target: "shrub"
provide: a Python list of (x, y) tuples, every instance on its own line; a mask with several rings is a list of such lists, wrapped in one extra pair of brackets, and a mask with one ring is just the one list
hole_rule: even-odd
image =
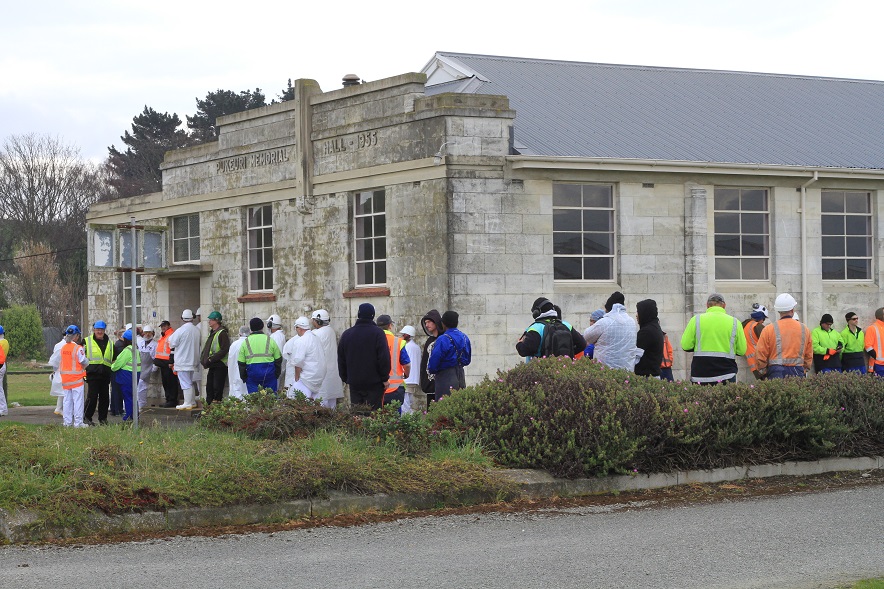
[(10, 346), (9, 355), (15, 358), (40, 359), (46, 359), (46, 354), (40, 316), (35, 305), (14, 305), (2, 311), (2, 321)]

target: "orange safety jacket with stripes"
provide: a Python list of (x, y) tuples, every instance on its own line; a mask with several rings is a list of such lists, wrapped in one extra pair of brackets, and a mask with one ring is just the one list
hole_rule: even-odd
[(877, 320), (865, 330), (864, 345), (864, 350), (867, 352), (874, 350), (876, 358), (869, 358), (869, 362), (868, 371), (873, 373), (875, 365), (884, 365), (884, 335), (884, 321)]
[(671, 368), (673, 364), (674, 355), (672, 346), (667, 334), (664, 333), (663, 358), (661, 364), (661, 368)]
[(756, 345), (756, 369), (764, 373), (768, 367), (773, 365), (790, 366), (803, 366), (805, 371), (810, 370), (813, 360), (812, 336), (809, 329), (791, 316), (786, 316), (764, 327)]
[(61, 360), (59, 370), (61, 377), (62, 385), (64, 389), (73, 389), (83, 386), (86, 373), (85, 369), (79, 360), (79, 351), (83, 349), (80, 345), (73, 342), (68, 342), (61, 348)]
[(395, 391), (404, 384), (404, 371), (400, 362), (400, 356), (402, 348), (404, 348), (406, 344), (405, 340), (396, 336), (385, 329), (384, 333), (386, 337), (391, 361), (391, 369), (388, 388), (387, 386), (385, 393), (390, 393)]
[(756, 370), (756, 363), (755, 359), (757, 342), (763, 327), (763, 322), (750, 318), (743, 328), (747, 344), (747, 349), (745, 357), (750, 371)]

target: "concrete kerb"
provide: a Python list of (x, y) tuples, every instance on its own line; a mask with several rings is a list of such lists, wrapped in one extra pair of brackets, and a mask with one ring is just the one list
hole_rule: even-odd
[[(121, 533), (170, 531), (195, 527), (215, 527), (283, 522), (288, 520), (356, 513), (422, 510), (453, 505), (471, 505), (494, 502), (505, 498), (493, 493), (467, 492), (452, 496), (394, 494), (358, 495), (330, 490), (327, 498), (308, 499), (267, 505), (237, 505), (224, 507), (172, 509), (165, 512), (134, 513), (119, 515), (90, 514), (83, 523), (66, 527), (49, 526), (41, 522), (37, 514), (27, 510), (8, 511), (0, 508), (0, 543), (16, 543), (95, 535), (109, 535)], [(621, 475), (587, 479), (557, 479), (544, 471), (534, 470), (500, 469), (494, 472), (516, 490), (508, 498), (576, 497), (603, 493), (667, 487), (695, 483), (711, 483), (786, 475), (791, 476), (807, 476), (830, 472), (884, 470), (884, 456), (851, 458), (831, 458), (807, 462), (793, 462), (668, 473)]]

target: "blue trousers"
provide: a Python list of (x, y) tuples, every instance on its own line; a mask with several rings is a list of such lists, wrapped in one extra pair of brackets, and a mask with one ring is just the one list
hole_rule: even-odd
[(768, 367), (767, 375), (767, 379), (792, 377), (794, 376), (801, 377), (805, 377), (805, 371), (803, 366), (794, 366), (772, 365)]
[[(133, 401), (132, 378), (132, 371), (119, 370), (117, 374), (118, 380), (114, 378), (120, 390), (124, 410), (123, 413), (123, 421), (131, 420), (133, 416)], [(138, 378), (140, 374), (135, 377)]]
[(661, 379), (673, 382), (674, 380), (672, 369), (671, 366), (667, 368), (661, 368)]
[(884, 365), (875, 364), (874, 367), (874, 374), (880, 377), (884, 377)]
[(245, 382), (248, 394), (257, 392), (259, 387), (268, 388), (276, 392), (278, 388), (278, 383), (275, 371), (275, 364), (271, 362), (269, 363), (255, 363), (247, 365), (246, 369), (247, 377)]

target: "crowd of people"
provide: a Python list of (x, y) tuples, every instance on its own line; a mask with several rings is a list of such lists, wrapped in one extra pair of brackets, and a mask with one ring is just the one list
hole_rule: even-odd
[[(769, 312), (764, 305), (755, 302), (749, 317), (742, 322), (728, 313), (724, 296), (714, 292), (707, 298), (706, 311), (690, 318), (680, 340), (681, 349), (692, 354), (690, 381), (704, 385), (735, 382), (738, 374), (737, 356), (745, 356), (749, 369), (756, 379), (807, 376), (813, 370), (817, 373), (840, 371), (884, 375), (884, 308), (876, 309), (874, 322), (862, 331), (856, 311), (845, 314), (846, 327), (839, 332), (833, 328), (834, 320), (831, 314), (823, 314), (817, 327), (811, 330), (800, 322), (796, 310), (797, 302), (790, 293), (782, 293), (776, 297), (773, 307), (778, 316), (768, 324)], [(534, 302), (531, 310), (534, 320), (516, 344), (518, 354), (529, 359), (549, 355), (593, 358), (609, 367), (628, 370), (642, 376), (672, 380), (673, 347), (660, 325), (656, 300), (646, 299), (638, 302), (634, 319), (626, 310), (624, 294), (618, 291), (610, 296), (602, 309), (592, 312), (589, 325), (582, 335), (562, 318), (561, 309), (542, 296)]]
[[(125, 422), (132, 419), (134, 407), (145, 408), (151, 374), (158, 371), (164, 395), (163, 407), (190, 410), (199, 406), (202, 370), (206, 369), (205, 404), (221, 401), (226, 387), (231, 397), (242, 398), (263, 388), (293, 397), (299, 393), (333, 410), (344, 397), (344, 384), (348, 385), (350, 404), (372, 410), (397, 401), (405, 413), (426, 410), (427, 404), (466, 386), (464, 367), (471, 363), (471, 340), (459, 328), (458, 312), (429, 310), (419, 322), (426, 336), (422, 347), (415, 340), (418, 331), (410, 324), (397, 331), (390, 315), (376, 316), (373, 304), (361, 303), (355, 323), (337, 338), (325, 308), (295, 319), (293, 337), (286, 338), (280, 317), (274, 313), (265, 321), (255, 316), (232, 337), (218, 310), (208, 314), (209, 337), (201, 339), (200, 312), (184, 309), (178, 329), (162, 320), (157, 339), (152, 325), (125, 325), (111, 344), (105, 321), (94, 321), (91, 334), (84, 337), (77, 325), (68, 326), (48, 362), (53, 368), (51, 394), (59, 398), (55, 409), (67, 427), (87, 427), (108, 422), (108, 415), (120, 415)], [(884, 308), (876, 309), (874, 322), (863, 331), (856, 312), (847, 312), (843, 331), (835, 330), (833, 315), (825, 313), (813, 331), (798, 321), (796, 299), (786, 292), (775, 297), (773, 321), (766, 307), (757, 302), (744, 322), (729, 314), (724, 296), (715, 292), (708, 297), (705, 311), (690, 318), (680, 340), (681, 349), (692, 354), (690, 381), (703, 385), (736, 382), (738, 370), (736, 358), (743, 355), (755, 379), (794, 377), (836, 371), (884, 375)], [(562, 318), (562, 310), (545, 296), (535, 299), (531, 311), (533, 321), (515, 344), (517, 354), (528, 359), (550, 356), (587, 358), (646, 377), (673, 380), (673, 347), (659, 323), (657, 301), (647, 298), (636, 303), (634, 317), (627, 311), (624, 294), (618, 291), (590, 316), (590, 325), (582, 333)], [(0, 384), (4, 377), (9, 344), (0, 325)], [(7, 413), (4, 385), (0, 385), (0, 417)]]

